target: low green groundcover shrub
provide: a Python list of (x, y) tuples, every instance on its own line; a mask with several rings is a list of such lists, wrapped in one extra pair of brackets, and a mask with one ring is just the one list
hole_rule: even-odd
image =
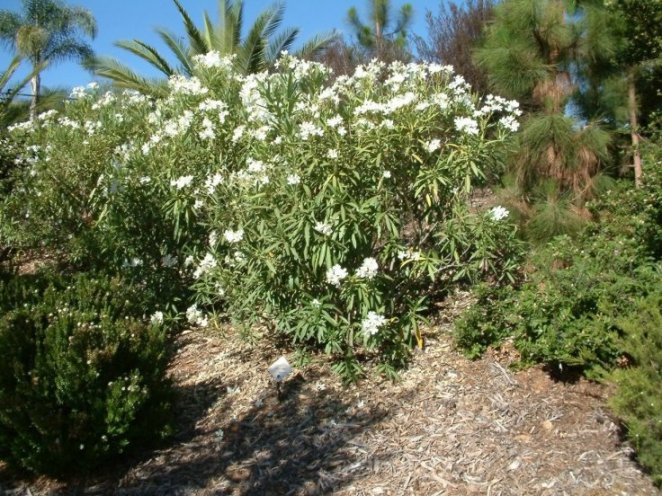
[(629, 367), (615, 370), (613, 378), (618, 386), (618, 392), (611, 399), (611, 405), (614, 411), (623, 421), (627, 429), (627, 434), (636, 451), (638, 461), (651, 472), (653, 480), (658, 486), (662, 486), (662, 393), (660, 387), (662, 383), (662, 287), (658, 293), (638, 302), (631, 312), (617, 321), (624, 333), (623, 346), (629, 359)]
[(166, 376), (168, 358), (166, 332), (159, 313), (143, 318), (139, 292), (116, 279), (81, 276), (65, 279), (59, 277), (45, 278), (30, 276), (27, 282), (16, 277), (0, 284), (0, 358), (0, 459), (37, 473), (60, 475), (88, 469), (136, 445), (154, 441), (168, 433), (168, 416), (171, 388)]

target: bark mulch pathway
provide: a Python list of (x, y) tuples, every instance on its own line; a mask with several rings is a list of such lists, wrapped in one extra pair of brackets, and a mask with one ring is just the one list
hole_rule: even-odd
[(179, 391), (176, 435), (167, 445), (96, 477), (67, 483), (46, 479), (16, 480), (0, 465), (0, 494), (18, 495), (307, 495), (322, 494), (355, 495), (661, 495), (631, 459), (631, 452), (619, 439), (619, 429), (604, 407), (607, 388), (581, 379), (573, 383), (556, 382), (540, 368), (514, 373), (507, 368), (513, 357), (508, 353), (492, 353), (478, 361), (470, 362), (453, 349), (449, 331), (454, 308), (445, 308), (440, 319), (427, 334), (427, 347), (415, 356), (397, 384), (372, 376), (355, 386), (345, 388), (322, 360), (314, 359), (288, 379), (280, 402), (265, 369), (283, 352), (260, 343), (250, 346), (229, 330), (224, 334), (198, 330), (187, 331), (178, 338), (178, 350), (171, 372)]

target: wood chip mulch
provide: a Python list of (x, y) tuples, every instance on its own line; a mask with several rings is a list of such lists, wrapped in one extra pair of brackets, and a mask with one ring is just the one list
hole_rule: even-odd
[(178, 337), (178, 350), (171, 371), (180, 395), (176, 406), (177, 432), (168, 445), (109, 469), (104, 474), (78, 481), (58, 482), (50, 479), (18, 480), (0, 465), (0, 493), (14, 496), (61, 495), (302, 495), (327, 494), (350, 495), (661, 495), (632, 460), (631, 450), (619, 440), (619, 429), (605, 408), (607, 388), (581, 379), (573, 383), (557, 382), (539, 368), (513, 373), (508, 367), (513, 354), (493, 352), (473, 363), (454, 350), (449, 332), (453, 308), (441, 309), (442, 318), (427, 333), (425, 350), (416, 353), (408, 370), (404, 371), (396, 384), (372, 375), (355, 386), (344, 387), (322, 358), (314, 358), (311, 364), (300, 368), (286, 381), (280, 402), (266, 368), (283, 353), (293, 362), (293, 355), (260, 342), (250, 345), (231, 332), (191, 330)]

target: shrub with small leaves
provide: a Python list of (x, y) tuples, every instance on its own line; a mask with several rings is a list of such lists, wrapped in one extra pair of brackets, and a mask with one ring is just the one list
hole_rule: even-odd
[(0, 324), (0, 459), (33, 472), (60, 475), (84, 471), (134, 447), (155, 441), (168, 433), (171, 388), (165, 373), (169, 358), (165, 328), (159, 321), (142, 316), (140, 292), (116, 279), (79, 276), (67, 279), (55, 277), (45, 279), (32, 276), (26, 281), (15, 278), (1, 284), (3, 315)]
[(637, 302), (633, 309), (617, 320), (617, 324), (622, 330), (624, 338), (621, 344), (627, 355), (627, 367), (616, 369), (612, 377), (618, 386), (616, 394), (611, 398), (610, 403), (614, 411), (623, 421), (627, 429), (628, 438), (636, 450), (638, 462), (649, 470), (655, 484), (662, 487), (662, 393), (659, 388), (662, 382), (662, 285), (658, 283), (657, 293)]

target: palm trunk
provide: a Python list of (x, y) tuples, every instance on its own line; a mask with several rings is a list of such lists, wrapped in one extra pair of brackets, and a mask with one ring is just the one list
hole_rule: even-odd
[(31, 84), (32, 94), (30, 108), (30, 120), (33, 121), (36, 119), (38, 99), (39, 97), (41, 82), (40, 74), (36, 74), (31, 80)]
[(633, 157), (635, 180), (635, 186), (638, 188), (642, 186), (642, 166), (639, 145), (640, 140), (638, 132), (637, 107), (636, 100), (636, 93), (634, 69), (631, 68), (628, 75), (628, 110), (633, 153)]

